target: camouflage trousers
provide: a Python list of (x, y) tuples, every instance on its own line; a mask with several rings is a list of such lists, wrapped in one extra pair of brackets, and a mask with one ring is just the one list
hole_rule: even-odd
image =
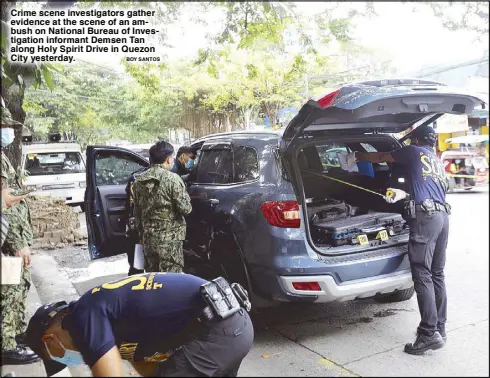
[(29, 268), (23, 268), (22, 271), (21, 283), (18, 285), (0, 285), (0, 300), (2, 351), (5, 351), (15, 349), (17, 345), (15, 338), (15, 336), (24, 332), (27, 326), (26, 319), (27, 301), (27, 297), (31, 284)]
[(181, 273), (184, 266), (183, 241), (174, 241), (162, 240), (159, 234), (154, 234), (150, 236), (145, 235), (144, 240), (145, 270), (147, 272), (168, 272)]

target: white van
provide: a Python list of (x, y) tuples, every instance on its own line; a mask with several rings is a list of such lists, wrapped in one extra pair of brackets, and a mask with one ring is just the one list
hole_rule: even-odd
[(67, 204), (74, 206), (79, 205), (84, 212), (84, 198), (86, 183), (86, 168), (80, 145), (76, 143), (59, 142), (45, 143), (35, 143), (24, 144), (22, 148), (22, 160), (21, 165), (28, 175), (25, 181), (26, 190), (34, 190), (33, 195), (49, 196), (58, 197), (64, 199)]

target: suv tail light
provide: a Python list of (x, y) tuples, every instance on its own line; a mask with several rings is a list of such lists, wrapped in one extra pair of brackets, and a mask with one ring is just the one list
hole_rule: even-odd
[(335, 91), (326, 95), (317, 101), (318, 104), (323, 108), (325, 108), (331, 105), (334, 101), (338, 95), (340, 93), (341, 89), (339, 89)]
[(261, 207), (261, 210), (267, 222), (272, 225), (277, 227), (288, 228), (300, 228), (299, 204), (295, 201), (272, 201), (270, 202), (264, 202)]

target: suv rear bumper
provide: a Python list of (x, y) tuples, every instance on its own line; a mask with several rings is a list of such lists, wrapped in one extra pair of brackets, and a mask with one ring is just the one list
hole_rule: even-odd
[[(363, 298), (371, 297), (379, 293), (384, 294), (399, 290), (407, 289), (413, 286), (412, 276), (410, 271), (404, 271), (394, 275), (379, 276), (368, 279), (349, 281), (341, 285), (337, 284), (331, 275), (301, 276), (279, 276), (280, 281), (283, 288), (287, 295), (296, 297), (300, 297), (313, 299), (312, 302), (320, 303), (338, 301), (340, 302)], [(293, 287), (293, 282), (318, 282), (321, 289), (320, 291), (314, 291), (298, 290)]]

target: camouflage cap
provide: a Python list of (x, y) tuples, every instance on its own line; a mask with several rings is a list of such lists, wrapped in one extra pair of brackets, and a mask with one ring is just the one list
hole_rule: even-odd
[(1, 110), (1, 125), (6, 125), (14, 127), (19, 127), (23, 126), (22, 123), (19, 122), (14, 120), (13, 119), (10, 112), (7, 107), (2, 107)]

